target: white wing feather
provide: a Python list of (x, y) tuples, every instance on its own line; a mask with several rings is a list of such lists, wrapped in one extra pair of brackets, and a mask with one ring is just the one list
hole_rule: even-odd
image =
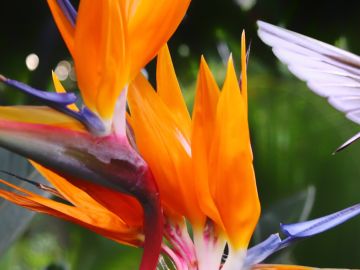
[[(360, 125), (360, 57), (356, 55), (325, 43), (303, 35), (258, 20), (258, 34), (263, 42), (272, 47), (273, 52), (282, 62), (286, 64), (291, 72), (300, 79), (306, 82), (309, 88), (317, 94), (328, 99), (329, 103), (338, 110), (344, 112), (347, 118)], [(340, 147), (342, 149), (354, 141), (360, 138), (360, 132)]]
[[(316, 93), (329, 99), (330, 104), (339, 110), (347, 114), (355, 110), (360, 110), (360, 57), (340, 49), (314, 39), (299, 34), (267, 23), (259, 21), (258, 24), (259, 28), (258, 33), (260, 38), (271, 47), (275, 55), (288, 66), (290, 71), (300, 79), (306, 81), (310, 89)], [(360, 124), (360, 118), (350, 119), (359, 124)]]

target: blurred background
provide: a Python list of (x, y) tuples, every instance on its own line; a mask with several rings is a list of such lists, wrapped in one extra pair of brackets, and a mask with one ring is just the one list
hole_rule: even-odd
[[(230, 52), (239, 63), (241, 30), (246, 29), (247, 40), (251, 42), (251, 52), (249, 64), (249, 88), (250, 124), (258, 186), (263, 210), (261, 222), (254, 235), (253, 244), (263, 240), (267, 235), (278, 231), (280, 222), (287, 223), (322, 216), (360, 202), (360, 142), (333, 156), (333, 151), (347, 139), (360, 129), (334, 109), (323, 99), (310, 92), (304, 84), (289, 73), (284, 66), (277, 61), (269, 48), (260, 41), (256, 34), (256, 21), (260, 19), (316, 38), (360, 54), (359, 14), (360, 2), (319, 1), (301, 0), (193, 0), (183, 22), (169, 43), (177, 72), (188, 106), (191, 111), (200, 55), (204, 54), (221, 86), (225, 73), (225, 63)], [(43, 215), (33, 216), (0, 200), (0, 269), (8, 270), (37, 269), (74, 269), (78, 270), (136, 269), (141, 250), (121, 246), (74, 225)], [(45, 1), (26, 1), (14, 0), (1, 3), (0, 20), (0, 73), (38, 88), (51, 90), (51, 70), (55, 71), (69, 91), (76, 91), (76, 76), (71, 58), (55, 26)], [(291, 263), (321, 267), (360, 268), (360, 217), (330, 231), (298, 243), (292, 248), (270, 257), (267, 262), (280, 263)], [(0, 161), (2, 168), (18, 175), (28, 177), (29, 171), (23, 160), (3, 152)], [(0, 104), (34, 104), (33, 100), (0, 84)], [(154, 77), (154, 63), (150, 63), (147, 70), (152, 81)]]

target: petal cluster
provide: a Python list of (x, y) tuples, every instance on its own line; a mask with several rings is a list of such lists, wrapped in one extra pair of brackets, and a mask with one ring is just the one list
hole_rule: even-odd
[(227, 74), (222, 91), (220, 91), (204, 59), (201, 60), (192, 119), (189, 116), (175, 74), (168, 49), (164, 47), (159, 53), (157, 67), (157, 93), (141, 74), (129, 86), (128, 100), (131, 114), (131, 124), (134, 130), (137, 144), (141, 153), (149, 165), (158, 184), (166, 214), (173, 218), (185, 216), (190, 221), (194, 228), (202, 230), (209, 219), (216, 224), (216, 228), (224, 234), (234, 249), (243, 249), (247, 247), (260, 213), (260, 206), (256, 186), (247, 117), (247, 98), (245, 40), (243, 36), (242, 65), (242, 79), (240, 87), (234, 68), (232, 58), (229, 59)]
[[(77, 186), (73, 184), (64, 178), (38, 164), (33, 163), (36, 169), (56, 188), (57, 194), (64, 202), (59, 202), (36, 194), (1, 180), (0, 183), (13, 188), (21, 194), (19, 194), (0, 189), (0, 197), (29, 209), (44, 213), (76, 223), (106, 237), (118, 242), (138, 246), (143, 242), (142, 221), (142, 213), (141, 208), (134, 198), (101, 186), (96, 185), (79, 180), (76, 180)], [(114, 199), (119, 200), (119, 203), (114, 204)]]
[(158, 51), (174, 32), (184, 16), (191, 0), (160, 1), (142, 0), (112, 0), (100, 1), (84, 0), (80, 1), (79, 9), (77, 15), (67, 0), (48, 0), (51, 11), (68, 48), (74, 60), (78, 83), (86, 106), (105, 120), (112, 120), (117, 100), (122, 90), (157, 53)]

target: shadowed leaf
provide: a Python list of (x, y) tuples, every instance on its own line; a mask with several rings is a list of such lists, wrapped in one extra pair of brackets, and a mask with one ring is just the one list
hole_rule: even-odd
[[(22, 208), (0, 198), (0, 255), (3, 254), (12, 243), (25, 229), (33, 217), (34, 213)], [(0, 149), (0, 170), (8, 171), (16, 175), (21, 176), (33, 181), (40, 183), (45, 183), (45, 180), (38, 174), (27, 160), (17, 155), (2, 149)], [(37, 193), (44, 193), (44, 191), (39, 191), (38, 188), (31, 184), (20, 180), (16, 178), (2, 173), (0, 174), (0, 178), (5, 180), (11, 183)], [(2, 189), (6, 190), (10, 190), (10, 187), (1, 186)]]

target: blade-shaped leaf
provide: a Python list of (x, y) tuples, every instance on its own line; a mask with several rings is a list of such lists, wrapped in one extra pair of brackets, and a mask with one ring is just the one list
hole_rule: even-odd
[[(34, 212), (29, 211), (0, 198), (0, 255), (4, 253), (11, 244), (24, 230), (31, 220), (34, 214)], [(40, 183), (45, 183), (45, 181), (35, 170), (27, 160), (15, 154), (0, 148), (0, 169), (26, 178)], [(1, 178), (11, 183), (37, 193), (44, 193), (38, 190), (35, 186), (7, 175), (1, 175)], [(2, 189), (10, 190), (10, 187), (1, 186)]]

